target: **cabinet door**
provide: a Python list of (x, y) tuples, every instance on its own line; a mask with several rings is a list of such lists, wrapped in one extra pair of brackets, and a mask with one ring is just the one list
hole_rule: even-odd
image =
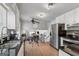
[(66, 13), (65, 14), (64, 19), (65, 17), (65, 30), (67, 30), (67, 25), (72, 26), (70, 25), (74, 24), (74, 20), (75, 12), (73, 9), (72, 11), (70, 11)]
[(59, 49), (59, 56), (71, 56), (62, 50), (60, 49)]
[(66, 22), (64, 23), (71, 25), (73, 24), (74, 16), (74, 11), (73, 10), (71, 11), (66, 13), (65, 16), (65, 20)]
[(76, 8), (75, 11), (74, 15), (75, 13), (74, 19), (74, 23), (79, 23), (79, 8)]
[(70, 21), (69, 17), (70, 19), (69, 12), (68, 12), (66, 13), (65, 14), (65, 30), (67, 30), (67, 26), (70, 22)]
[(64, 23), (64, 15), (62, 15), (56, 18), (56, 23)]

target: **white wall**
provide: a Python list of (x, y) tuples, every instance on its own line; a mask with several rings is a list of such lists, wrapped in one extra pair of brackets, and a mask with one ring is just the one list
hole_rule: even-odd
[(41, 34), (41, 33), (46, 35), (45, 40), (45, 42), (49, 42), (50, 41), (49, 37), (50, 37), (49, 31), (47, 30), (38, 30), (40, 34)]
[[(43, 30), (48, 30), (48, 22), (46, 21), (41, 21), (39, 25), (40, 28), (38, 29)], [(41, 20), (41, 19), (40, 18), (40, 20)]]
[[(33, 28), (33, 24), (29, 21), (30, 22), (24, 21), (22, 23), (22, 28), (27, 30), (31, 31), (35, 30)], [(48, 28), (48, 23), (46, 22), (40, 22), (39, 27), (40, 30), (47, 30)]]
[[(22, 31), (24, 33), (24, 32), (34, 32), (35, 30), (34, 30), (31, 22), (22, 22)], [(45, 26), (46, 25), (45, 23), (39, 26), (41, 26), (39, 30), (36, 31), (39, 31), (40, 33), (44, 33), (45, 32), (46, 33), (46, 36), (49, 36), (49, 32), (48, 29), (45, 29), (45, 27), (47, 28), (48, 27), (48, 23), (47, 26)], [(50, 39), (49, 39), (49, 37), (46, 39), (46, 42), (49, 42)], [(42, 26), (45, 26), (43, 30)], [(45, 29), (45, 30), (44, 29)]]
[(27, 31), (31, 32), (34, 31), (31, 23), (26, 22), (22, 22), (22, 32)]
[[(22, 32), (23, 30), (34, 31), (33, 24), (32, 25), (31, 21), (22, 21)], [(39, 25), (39, 30), (48, 30), (48, 22), (41, 21)]]

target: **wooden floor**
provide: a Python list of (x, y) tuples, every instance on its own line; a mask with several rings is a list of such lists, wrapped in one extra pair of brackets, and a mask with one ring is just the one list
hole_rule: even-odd
[(36, 43), (30, 44), (26, 41), (25, 44), (25, 56), (58, 56), (58, 51), (52, 47), (47, 43), (39, 43), (39, 47)]

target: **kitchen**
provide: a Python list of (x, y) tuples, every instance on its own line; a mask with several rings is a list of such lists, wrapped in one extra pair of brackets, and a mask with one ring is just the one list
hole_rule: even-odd
[[(28, 38), (29, 35), (30, 37), (30, 34), (34, 32), (39, 31), (39, 33), (45, 34), (46, 37), (44, 41), (43, 39), (45, 38), (42, 39), (43, 43), (46, 42), (44, 43), (49, 43), (51, 47), (55, 49), (58, 53), (57, 52), (57, 57), (58, 55), (61, 56), (79, 56), (79, 51), (78, 53), (79, 49), (79, 4), (77, 3), (35, 3), (37, 4), (29, 3), (10, 3), (10, 4), (8, 3), (4, 4), (6, 3), (1, 3), (0, 6), (0, 56), (6, 55), (11, 56), (20, 56), (18, 55), (24, 56), (24, 52), (23, 47), (24, 49), (23, 40), (21, 38), (22, 36), (21, 35), (26, 33)], [(31, 20), (32, 18), (32, 22)], [(48, 56), (48, 53), (47, 54)]]

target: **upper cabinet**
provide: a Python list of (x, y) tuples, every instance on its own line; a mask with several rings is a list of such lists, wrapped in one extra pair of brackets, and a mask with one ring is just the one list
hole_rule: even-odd
[(76, 8), (75, 11), (74, 15), (75, 13), (74, 19), (74, 23), (79, 23), (79, 8)]
[(60, 15), (62, 16), (58, 16), (56, 19), (56, 23), (64, 23), (65, 22), (64, 19), (64, 15)]
[(71, 11), (66, 13), (65, 16), (65, 23), (69, 25), (72, 25), (74, 22), (75, 11), (73, 10)]
[(72, 25), (75, 24), (79, 24), (79, 8), (75, 8), (77, 9), (74, 9), (68, 12), (63, 14), (63, 15), (57, 17), (56, 19), (56, 23), (64, 23), (65, 25), (65, 30), (68, 30), (67, 26), (68, 27), (74, 26)]

